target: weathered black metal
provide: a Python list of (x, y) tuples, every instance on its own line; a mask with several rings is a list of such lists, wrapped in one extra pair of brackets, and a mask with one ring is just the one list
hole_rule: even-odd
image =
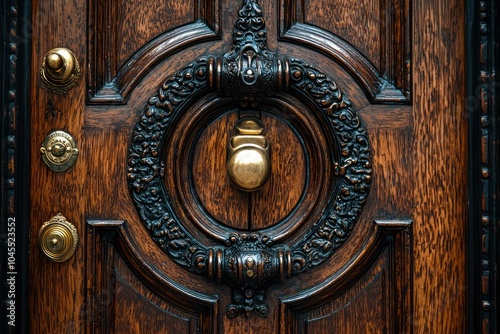
[(467, 0), (467, 28), (466, 35), (467, 57), (467, 93), (466, 102), (469, 135), (468, 154), (469, 220), (467, 230), (468, 249), (467, 253), (468, 273), (468, 333), (497, 333), (499, 329), (499, 315), (498, 262), (500, 247), (498, 236), (498, 223), (500, 219), (500, 208), (499, 204), (500, 194), (500, 115), (498, 106), (500, 82), (497, 77), (497, 72), (500, 67), (500, 59), (498, 45), (500, 37), (500, 28), (498, 22), (498, 3), (490, 0), (479, 1)]

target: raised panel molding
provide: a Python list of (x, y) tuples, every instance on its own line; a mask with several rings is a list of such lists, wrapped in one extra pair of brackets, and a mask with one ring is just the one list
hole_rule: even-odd
[[(373, 103), (396, 103), (409, 104), (411, 100), (411, 57), (410, 22), (411, 14), (408, 0), (379, 0), (380, 11), (379, 24), (378, 48), (379, 60), (370, 59), (358, 49), (339, 36), (327, 30), (311, 24), (306, 21), (304, 0), (280, 0), (279, 36), (280, 40), (303, 45), (322, 53), (336, 61), (353, 76), (363, 89), (369, 100)], [(335, 17), (331, 20), (335, 22)]]
[[(391, 314), (390, 299), (391, 294), (387, 272), (384, 268), (387, 264), (387, 256), (379, 258), (378, 262), (350, 289), (333, 301), (310, 312), (306, 312), (300, 315), (298, 329), (295, 333), (321, 333), (323, 328), (328, 328), (335, 333), (377, 333), (390, 332), (386, 329), (391, 328), (388, 317), (394, 315)], [(348, 320), (356, 318), (356, 321)], [(400, 331), (393, 331), (396, 333)]]
[[(119, 220), (87, 220), (87, 226), (85, 280), (86, 278), (85, 307), (82, 311), (87, 333), (105, 333), (114, 332), (120, 321), (119, 317), (123, 317), (124, 310), (120, 311), (120, 298), (127, 298), (127, 310), (132, 316), (126, 321), (135, 321), (142, 318), (133, 314), (149, 308), (155, 312), (161, 319), (154, 317), (156, 323), (146, 324), (151, 328), (162, 328), (164, 322), (168, 320), (170, 328), (181, 328), (188, 327), (190, 332), (216, 332), (217, 324), (216, 316), (219, 306), (218, 297), (209, 296), (190, 290), (177, 284), (167, 277), (154, 266), (142, 252), (131, 238), (125, 221)], [(122, 293), (124, 289), (134, 293)]]
[[(298, 295), (281, 298), (283, 316), (286, 333), (314, 333), (316, 327), (321, 328), (323, 321), (335, 324), (337, 331), (345, 333), (356, 333), (365, 330), (371, 326), (385, 332), (396, 333), (411, 333), (412, 297), (412, 241), (411, 220), (374, 220), (374, 236), (342, 272), (337, 273), (321, 285), (307, 291), (303, 291)], [(359, 319), (358, 323), (352, 322), (355, 317)], [(359, 328), (360, 325), (369, 327)]]
[[(117, 268), (111, 275), (111, 281), (114, 286), (113, 297), (108, 300), (109, 305), (114, 311), (114, 316), (108, 326), (114, 328), (115, 333), (131, 333), (139, 329), (144, 333), (168, 333), (169, 329), (181, 333), (195, 332), (200, 330), (201, 320), (174, 309), (169, 309), (169, 305), (150, 293), (134, 280), (129, 281)], [(142, 319), (150, 319), (150, 321), (142, 321)], [(141, 305), (141, 307), (133, 307), (136, 305)], [(127, 271), (121, 268), (127, 275)]]
[(115, 17), (118, 8), (125, 5), (118, 1), (106, 0), (89, 0), (88, 45), (87, 104), (125, 104), (132, 90), (148, 71), (164, 59), (190, 45), (201, 42), (220, 38), (220, 8), (218, 0), (208, 0), (194, 1), (193, 12), (194, 22), (177, 22), (175, 27), (167, 27), (167, 30), (140, 47), (125, 62), (121, 61), (122, 55), (111, 47), (119, 34), (123, 32), (119, 28), (120, 22)]

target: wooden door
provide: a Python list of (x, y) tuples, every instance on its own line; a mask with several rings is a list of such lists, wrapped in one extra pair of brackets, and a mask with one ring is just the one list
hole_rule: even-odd
[[(30, 329), (36, 333), (464, 333), (466, 320), (465, 242), (467, 137), (464, 104), (464, 7), (461, 1), (360, 0), (254, 1), (112, 1), (108, 0), (46, 1), (33, 1), (32, 67), (39, 70), (48, 51), (59, 46), (70, 49), (80, 64), (81, 76), (65, 94), (54, 93), (36, 72), (31, 79), (31, 145)], [(270, 176), (257, 191), (238, 189), (227, 173), (231, 139), (239, 135), (268, 163)], [(41, 252), (38, 230), (59, 213), (77, 228), (79, 241), (75, 254), (64, 262), (53, 262)], [(75, 139), (78, 152), (75, 164), (65, 172), (54, 172), (44, 163), (40, 147), (50, 132), (62, 129)], [(263, 133), (250, 133), (250, 140), (237, 130), (238, 122), (252, 117), (262, 124)], [(264, 138), (270, 150), (255, 149), (255, 137)]]

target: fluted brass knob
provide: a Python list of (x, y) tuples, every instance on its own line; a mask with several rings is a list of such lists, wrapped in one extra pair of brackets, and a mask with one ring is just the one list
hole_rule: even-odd
[(48, 52), (43, 59), (40, 71), (41, 78), (45, 85), (55, 93), (60, 95), (65, 93), (75, 85), (81, 73), (79, 64), (75, 56), (69, 49), (63, 48), (55, 48)]
[(41, 227), (39, 233), (39, 244), (42, 251), (47, 258), (55, 262), (63, 262), (70, 258), (75, 253), (78, 242), (78, 236), (76, 228), (59, 213)]
[(226, 168), (229, 175), (234, 184), (241, 190), (250, 192), (260, 189), (267, 181), (270, 175), (271, 165), (268, 140), (262, 135), (264, 128), (260, 120), (252, 117), (248, 117), (240, 120), (237, 125), (236, 128), (238, 134), (230, 139), (228, 150), (228, 156)]

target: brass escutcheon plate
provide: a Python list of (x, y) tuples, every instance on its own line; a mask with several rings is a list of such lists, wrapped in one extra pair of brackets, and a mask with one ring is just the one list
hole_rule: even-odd
[(42, 144), (41, 151), (43, 160), (52, 171), (59, 172), (64, 172), (74, 165), (77, 159), (79, 151), (76, 146), (76, 143), (73, 137), (69, 134), (63, 131), (54, 131), (48, 135)]

